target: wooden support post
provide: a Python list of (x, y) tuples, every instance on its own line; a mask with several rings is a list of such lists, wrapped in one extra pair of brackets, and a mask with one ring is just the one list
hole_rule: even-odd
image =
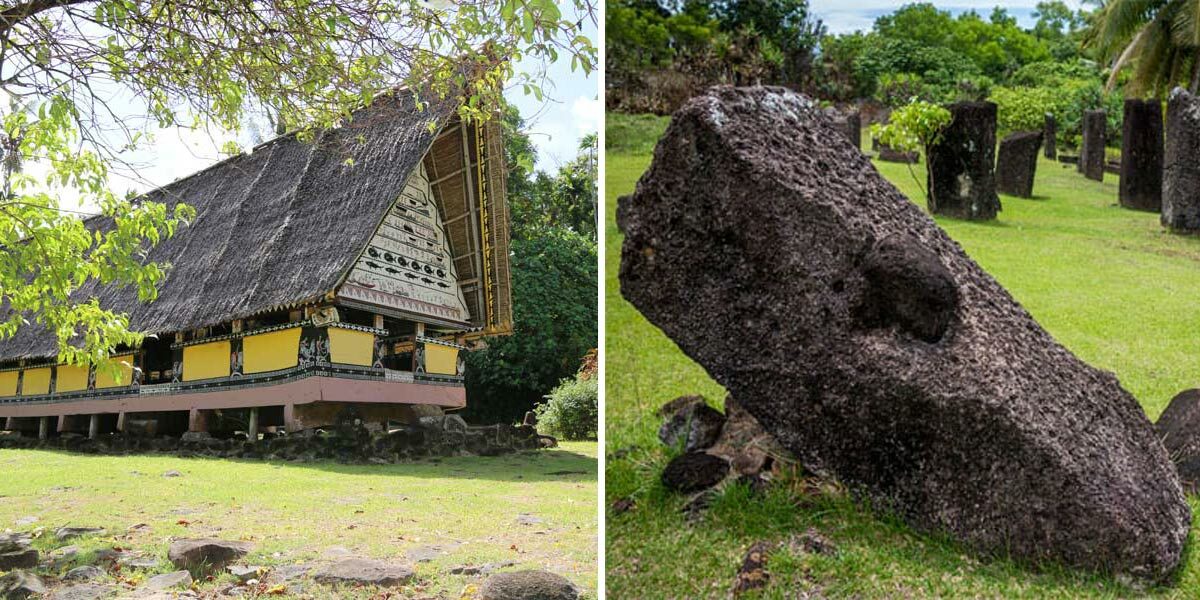
[(62, 433), (66, 431), (67, 424), (68, 418), (66, 415), (60, 415), (58, 418), (56, 429), (58, 433)]
[(92, 414), (90, 417), (88, 433), (88, 439), (95, 439), (99, 436), (100, 418), (100, 414)]
[(259, 411), (257, 407), (250, 408), (248, 429), (247, 433), (249, 442), (253, 444), (258, 442), (259, 428)]
[(125, 429), (126, 420), (127, 412), (119, 412), (116, 427), (117, 431), (124, 433)]
[(297, 432), (301, 430), (301, 425), (297, 422), (295, 414), (295, 404), (284, 404), (284, 416), (285, 430), (289, 433)]
[(5, 430), (11, 431), (16, 429), (16, 419), (13, 417), (7, 417), (5, 421)]
[(243, 331), (244, 322), (240, 318), (232, 321), (231, 329), (233, 333), (239, 333)]
[(384, 329), (384, 319), (383, 315), (377, 314), (374, 317), (374, 327), (377, 329)]
[(425, 334), (425, 324), (418, 322), (416, 325), (416, 335), (422, 338)]
[(50, 417), (44, 416), (39, 418), (39, 431), (38, 436), (40, 440), (44, 440), (48, 439), (49, 435)]

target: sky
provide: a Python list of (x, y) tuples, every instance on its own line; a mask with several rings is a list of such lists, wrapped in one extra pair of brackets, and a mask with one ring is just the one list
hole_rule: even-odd
[[(568, 56), (549, 67), (544, 85), (545, 97), (540, 101), (532, 96), (526, 96), (519, 86), (506, 92), (506, 97), (518, 107), (526, 122), (526, 130), (538, 152), (537, 169), (554, 173), (560, 165), (574, 158), (581, 137), (597, 131), (603, 118), (602, 103), (599, 97), (599, 79), (596, 71), (586, 76), (580, 71), (571, 72)], [(225, 157), (218, 151), (225, 141), (234, 139), (247, 149), (253, 145), (253, 137), (250, 131), (213, 133), (180, 128), (153, 130), (154, 143), (124, 158), (137, 165), (135, 178), (113, 173), (110, 179), (110, 189), (122, 194), (128, 191), (145, 192), (201, 170)], [(94, 212), (93, 208), (64, 197), (60, 200), (63, 208)], [(585, 34), (599, 45), (597, 25), (584, 18)], [(520, 63), (518, 70), (533, 73), (538, 71), (536, 63), (528, 61)], [(574, 13), (572, 0), (559, 0), (565, 14)], [(39, 169), (36, 165), (27, 165), (26, 171), (37, 177)], [(274, 137), (269, 131), (264, 138)]]
[[(893, 12), (903, 4), (884, 0), (810, 0), (810, 9), (815, 16), (823, 20), (830, 33), (846, 33), (858, 30), (869, 30), (877, 17)], [(1020, 25), (1024, 27), (1030, 27), (1037, 21), (1031, 16), (1039, 0), (1021, 0), (1002, 2), (995, 0), (955, 0), (951, 2), (932, 2), (938, 7), (956, 14), (972, 9), (986, 17), (996, 5), (1002, 5), (1007, 9), (1009, 14), (1017, 18)], [(1067, 5), (1073, 9), (1079, 9), (1082, 3), (1078, 0), (1064, 0)]]

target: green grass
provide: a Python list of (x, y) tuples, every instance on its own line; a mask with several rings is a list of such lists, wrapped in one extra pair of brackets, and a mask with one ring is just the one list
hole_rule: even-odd
[[(1142, 591), (1111, 579), (1046, 566), (1035, 572), (1005, 560), (978, 560), (951, 542), (919, 534), (894, 520), (873, 514), (835, 490), (804, 492), (797, 481), (773, 489), (763, 498), (750, 498), (745, 488), (728, 487), (698, 523), (689, 525), (679, 511), (686, 499), (663, 489), (657, 478), (669, 455), (657, 440), (655, 408), (678, 395), (700, 393), (720, 407), (725, 391), (620, 296), (617, 272), (622, 238), (614, 220), (616, 198), (630, 192), (650, 161), (649, 151), (616, 152), (611, 144), (606, 157), (606, 298), (607, 302), (606, 405), (608, 453), (606, 503), (632, 496), (637, 507), (620, 515), (609, 509), (606, 540), (607, 586), (610, 597), (727, 597), (743, 553), (757, 540), (783, 541), (814, 526), (840, 547), (833, 558), (783, 551), (768, 562), (771, 581), (763, 597), (795, 597), (797, 589), (819, 589), (833, 597), (1126, 597), (1144, 594), (1181, 598), (1200, 597), (1200, 558), (1190, 550), (1174, 586)], [(1090, 364), (1116, 373), (1123, 385), (1139, 399), (1150, 417), (1155, 419), (1175, 393), (1200, 384), (1200, 361), (1196, 361), (1200, 286), (1200, 239), (1164, 234), (1156, 216), (1116, 207), (1117, 178), (1107, 174), (1104, 184), (1086, 180), (1071, 167), (1043, 160), (1039, 165), (1033, 200), (1001, 196), (1004, 208), (997, 222), (982, 224), (940, 219), (939, 223), (1058, 340)], [(631, 118), (610, 114), (608, 123), (618, 125), (620, 148), (645, 148), (666, 127), (666, 119)], [(904, 165), (876, 163), (881, 173), (924, 207), (920, 190)]]
[[(172, 570), (165, 557), (172, 539), (203, 536), (252, 541), (257, 546), (245, 564), (272, 566), (326, 561), (342, 548), (357, 556), (410, 562), (404, 557), (409, 550), (438, 546), (447, 554), (415, 566), (420, 583), (396, 597), (458, 597), (482, 579), (447, 574), (451, 566), (517, 561), (512, 570), (535, 568), (557, 572), (579, 585), (587, 598), (597, 597), (597, 444), (565, 442), (560, 449), (500, 457), (460, 457), (392, 465), (305, 464), (147, 456), (92, 456), (46, 451), (0, 450), (0, 530), (45, 530), (34, 544), (46, 554), (64, 544), (53, 541), (53, 530), (65, 525), (105, 527), (108, 534), (66, 542), (80, 547), (82, 560), (114, 545), (161, 558), (162, 568), (134, 579)], [(305, 597), (371, 597), (373, 590), (333, 590), (313, 586)], [(543, 522), (526, 526), (516, 521), (520, 512), (535, 515)], [(200, 584), (200, 591), (216, 590), (230, 578)], [(13, 525), (25, 516), (39, 517), (36, 525)], [(181, 478), (162, 477), (169, 470), (181, 471)], [(51, 574), (58, 575), (75, 564), (67, 564)], [(149, 527), (130, 531), (138, 523)]]

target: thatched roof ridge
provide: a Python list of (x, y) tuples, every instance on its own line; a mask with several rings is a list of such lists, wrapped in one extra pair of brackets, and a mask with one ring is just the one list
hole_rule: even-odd
[[(303, 143), (294, 135), (285, 135), (150, 192), (142, 197), (172, 206), (182, 201), (196, 208), (196, 220), (150, 251), (148, 260), (172, 264), (154, 303), (138, 303), (135, 289), (120, 289), (90, 281), (75, 294), (80, 299), (99, 297), (102, 306), (130, 315), (132, 329), (150, 333), (166, 333), (210, 326), (323, 297), (339, 285), (442, 127), (455, 115), (453, 102), (426, 103), (423, 111), (416, 110), (411, 94), (400, 92), (356, 113), (350, 123), (320, 133), (314, 143)], [(37, 325), (22, 327), (12, 339), (0, 340), (0, 360), (57, 356), (56, 339)], [(88, 226), (103, 228), (111, 224), (104, 218), (89, 219)]]

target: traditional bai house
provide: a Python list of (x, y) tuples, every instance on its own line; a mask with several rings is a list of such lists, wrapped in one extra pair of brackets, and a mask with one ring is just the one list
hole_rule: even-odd
[[(55, 337), (33, 325), (0, 342), (0, 426), (47, 436), (56, 432), (102, 433), (137, 426), (165, 434), (238, 429), (256, 434), (260, 426), (296, 431), (335, 423), (349, 413), (366, 421), (402, 420), (464, 406), (463, 353), (484, 338), (511, 332), (508, 220), (502, 140), (498, 126), (462, 123), (451, 103), (433, 104), (417, 111), (412, 95), (400, 92), (360, 111), (345, 125), (321, 133), (309, 144), (287, 134), (144, 196), (171, 205), (182, 201), (197, 209), (194, 222), (149, 252), (149, 260), (171, 265), (156, 302), (138, 303), (135, 291), (87, 283), (77, 295), (130, 315), (132, 328), (150, 334), (138, 348), (119, 348), (114, 355), (123, 365), (119, 376), (92, 368), (58, 364)], [(96, 229), (111, 226), (99, 217), (87, 223)]]

